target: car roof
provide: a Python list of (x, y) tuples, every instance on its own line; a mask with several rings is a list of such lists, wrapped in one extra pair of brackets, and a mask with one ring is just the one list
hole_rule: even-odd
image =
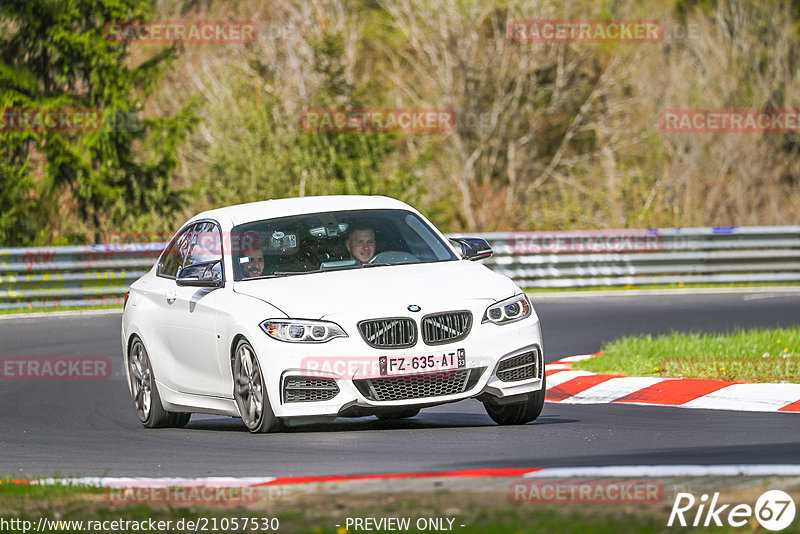
[(340, 211), (370, 209), (403, 209), (418, 213), (412, 207), (398, 200), (383, 196), (345, 195), (332, 195), (330, 196), (314, 196), (294, 198), (275, 199), (223, 207), (203, 212), (193, 217), (190, 222), (199, 219), (214, 219), (225, 225), (236, 226), (250, 222), (273, 218), (329, 211)]

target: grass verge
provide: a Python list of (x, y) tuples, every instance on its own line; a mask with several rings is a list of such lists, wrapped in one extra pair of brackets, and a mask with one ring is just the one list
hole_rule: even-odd
[(624, 337), (603, 345), (601, 356), (576, 363), (575, 367), (597, 373), (622, 374), (628, 376), (650, 376), (712, 379), (741, 382), (785, 382), (800, 383), (800, 328), (740, 330), (723, 334), (705, 333), (672, 333), (660, 336), (645, 335)]
[[(411, 527), (404, 532), (428, 532), (446, 530), (464, 534), (491, 533), (512, 534), (532, 532), (584, 533), (663, 533), (675, 531), (666, 525), (672, 498), (650, 505), (567, 504), (561, 503), (540, 504), (511, 502), (507, 492), (452, 492), (445, 490), (428, 493), (329, 493), (291, 494), (276, 500), (262, 496), (257, 502), (240, 507), (150, 506), (109, 506), (104, 494), (98, 495), (96, 489), (52, 487), (42, 492), (33, 486), (27, 487), (33, 494), (16, 491), (9, 493), (0, 485), (0, 521), (7, 521), (3, 532), (23, 532), (21, 523), (11, 524), (10, 520), (29, 521), (28, 528), (35, 529), (41, 518), (46, 518), (49, 530), (68, 533), (86, 531), (87, 521), (171, 521), (170, 526), (159, 531), (180, 532), (204, 531), (289, 532), (324, 534), (343, 534), (365, 530), (345, 527), (348, 518), (408, 518)], [(418, 519), (438, 520), (444, 528), (417, 529)], [(255, 520), (259, 528), (234, 528), (234, 519), (240, 524)], [(680, 528), (684, 532), (700, 532), (704, 528)], [(367, 530), (374, 532), (397, 531), (373, 527)], [(784, 532), (800, 532), (796, 523)], [(735, 528), (721, 528), (716, 532), (735, 532)], [(189, 527), (189, 521), (203, 525), (198, 528)], [(133, 531), (129, 524), (127, 529), (116, 527), (118, 531)], [(140, 528), (134, 530), (154, 532), (159, 530)], [(109, 525), (101, 531), (113, 531)], [(81, 521), (80, 525), (68, 522)]]
[(89, 306), (87, 307), (73, 306), (46, 308), (30, 308), (6, 310), (0, 310), (0, 315), (14, 315), (36, 313), (42, 313), (68, 311), (106, 310), (116, 309), (122, 311), (122, 304), (108, 304), (110, 305)]
[(682, 283), (674, 284), (665, 284), (615, 285), (583, 287), (555, 288), (524, 288), (525, 293), (558, 292), (576, 292), (599, 291), (615, 291), (638, 290), (665, 289), (698, 289), (717, 288), (782, 287), (800, 287), (800, 283), (784, 282), (762, 282), (758, 283), (736, 283), (714, 284), (686, 284)]

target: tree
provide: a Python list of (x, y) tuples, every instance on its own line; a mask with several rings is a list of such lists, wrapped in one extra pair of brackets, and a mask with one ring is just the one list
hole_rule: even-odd
[[(365, 22), (353, 3), (324, 0), (269, 1), (268, 15), (260, 14), (260, 40), (251, 48), (227, 48), (211, 54), (184, 55), (181, 59), (187, 74), (179, 77), (170, 92), (182, 94), (199, 93), (203, 95), (204, 121), (186, 148), (188, 165), (197, 169), (185, 178), (194, 181), (202, 207), (214, 206), (272, 198), (332, 194), (360, 194), (389, 195), (415, 204), (421, 196), (423, 187), (419, 159), (404, 154), (404, 136), (401, 132), (307, 131), (301, 126), (303, 111), (322, 109), (353, 110), (388, 107), (367, 77), (354, 71), (360, 57)], [(217, 14), (202, 13), (204, 17), (215, 18)], [(242, 19), (251, 15), (237, 14)]]
[[(107, 232), (156, 223), (170, 217), (179, 208), (182, 195), (171, 188), (171, 176), (176, 164), (177, 146), (192, 124), (193, 116), (188, 106), (171, 117), (142, 120), (143, 103), (178, 50), (168, 46), (133, 66), (128, 44), (106, 38), (105, 26), (116, 21), (145, 21), (151, 5), (145, 0), (5, 0), (0, 6), (0, 100), (6, 121), (0, 131), (0, 183), (4, 192), (0, 196), (0, 240), (4, 245), (21, 245), (36, 242), (98, 240)], [(47, 111), (82, 110), (97, 116), (96, 127), (70, 128), (33, 127), (13, 121), (22, 110), (41, 114)]]

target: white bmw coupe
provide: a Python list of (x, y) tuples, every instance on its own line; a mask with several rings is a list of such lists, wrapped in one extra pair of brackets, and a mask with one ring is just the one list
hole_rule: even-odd
[(250, 432), (277, 432), (287, 423), (373, 415), (383, 419), (414, 417), (424, 407), (474, 398), (482, 401), (490, 417), (499, 424), (523, 424), (538, 418), (544, 403), (545, 379), (540, 323), (529, 299), (513, 281), (476, 262), (493, 254), (486, 240), (471, 238), (446, 239), (423, 215), (403, 202), (384, 197), (350, 196), (324, 196), (265, 201), (216, 209), (196, 215), (177, 232), (152, 269), (132, 285), (126, 297), (121, 332), (126, 373), (137, 415), (146, 428), (185, 426), (193, 412), (241, 417)]

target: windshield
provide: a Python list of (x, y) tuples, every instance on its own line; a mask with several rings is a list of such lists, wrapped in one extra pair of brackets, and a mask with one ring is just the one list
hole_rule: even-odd
[(234, 279), (238, 281), (258, 278), (284, 276), (336, 270), (457, 260), (451, 250), (418, 215), (404, 210), (357, 210), (307, 214), (259, 221), (238, 226), (232, 230), (233, 248)]

